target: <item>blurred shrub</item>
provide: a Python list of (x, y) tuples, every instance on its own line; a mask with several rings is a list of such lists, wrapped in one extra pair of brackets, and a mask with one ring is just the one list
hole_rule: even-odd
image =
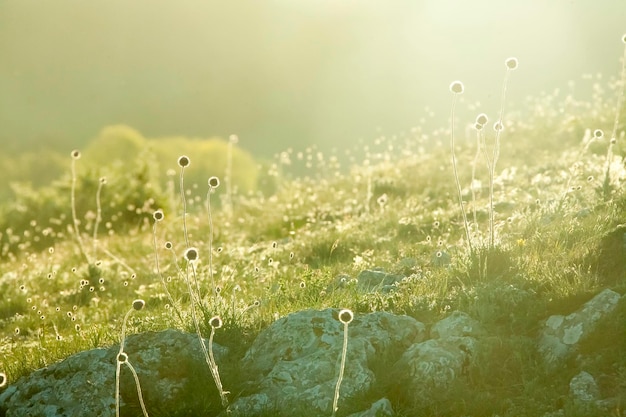
[(132, 161), (139, 155), (141, 151), (147, 147), (147, 141), (137, 130), (125, 125), (114, 125), (105, 127), (88, 145), (82, 152), (84, 160), (91, 164), (102, 166), (110, 164), (119, 161)]
[[(160, 185), (156, 161), (152, 152), (148, 148), (140, 151), (134, 159), (125, 162), (117, 161), (103, 167), (85, 164), (83, 159), (77, 161), (76, 207), (80, 225), (80, 231), (92, 237), (97, 212), (96, 197), (101, 177), (106, 175), (106, 182), (101, 191), (102, 220), (99, 227), (99, 234), (124, 232), (141, 226), (150, 219), (154, 210), (161, 207), (168, 207), (168, 200)], [(0, 242), (2, 255), (30, 249), (39, 250), (46, 248), (67, 237), (72, 223), (71, 208), (71, 179), (68, 154), (66, 161), (66, 172), (61, 178), (46, 186), (34, 188), (30, 183), (11, 183), (12, 196), (8, 203), (0, 206)]]
[[(167, 137), (152, 140), (150, 141), (153, 147), (158, 161), (163, 168), (180, 170), (176, 162), (179, 156), (186, 155), (191, 159), (191, 165), (185, 169), (185, 183), (190, 184), (197, 184), (202, 190), (206, 188), (208, 177), (217, 176), (224, 184), (228, 161), (228, 142), (219, 138), (204, 139), (180, 137)], [(243, 194), (257, 189), (258, 171), (257, 164), (250, 154), (233, 144), (232, 151), (232, 183), (233, 191), (237, 190)]]
[(45, 149), (37, 149), (39, 150), (30, 151), (16, 155), (0, 155), (0, 169), (2, 173), (0, 177), (0, 196), (4, 202), (12, 195), (10, 185), (13, 182), (25, 182), (37, 187), (49, 184), (52, 178), (58, 178), (63, 172), (67, 170), (67, 158), (55, 152)]

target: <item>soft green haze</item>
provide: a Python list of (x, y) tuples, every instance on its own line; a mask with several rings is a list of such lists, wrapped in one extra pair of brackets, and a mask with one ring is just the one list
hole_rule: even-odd
[[(359, 138), (369, 141), (381, 134), (395, 134), (421, 124), (438, 127), (444, 125), (448, 102), (447, 86), (452, 79), (463, 79), (467, 89), (467, 104), (480, 99), (489, 114), (497, 110), (502, 59), (515, 54), (522, 63), (517, 83), (512, 87), (511, 105), (529, 95), (564, 87), (587, 72), (617, 73), (620, 43), (609, 42), (623, 34), (626, 6), (620, 1), (511, 1), (496, 3), (492, 1), (312, 1), (275, 0), (271, 1), (55, 0), (2, 0), (0, 8), (0, 149), (13, 151), (45, 146), (66, 154), (71, 148), (81, 148), (105, 126), (126, 123), (149, 137), (175, 136), (212, 137), (237, 133), (242, 146), (257, 156), (269, 156), (289, 146), (301, 148), (315, 143), (323, 149), (353, 145)], [(436, 113), (434, 119), (424, 107)]]

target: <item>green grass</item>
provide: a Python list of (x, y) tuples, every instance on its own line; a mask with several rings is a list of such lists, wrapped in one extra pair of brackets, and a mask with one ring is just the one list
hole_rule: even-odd
[[(605, 287), (626, 294), (626, 172), (623, 158), (626, 142), (622, 135), (613, 148), (615, 162), (608, 195), (604, 180), (607, 139), (585, 149), (581, 142), (585, 129), (609, 128), (615, 111), (613, 96), (585, 101), (551, 96), (527, 102), (529, 118), (507, 117), (495, 179), (495, 245), (489, 246), (487, 171), (483, 160), (475, 173), (483, 184), (473, 208), (469, 188), (474, 151), (472, 139), (457, 145), (458, 171), (475, 250), (468, 254), (447, 145), (435, 145), (427, 152), (419, 151), (426, 141), (419, 133), (383, 139), (361, 161), (342, 171), (327, 157), (310, 177), (277, 179), (278, 191), (272, 195), (234, 193), (232, 213), (214, 205), (213, 268), (220, 296), (214, 301), (208, 267), (209, 225), (204, 206), (205, 184), (189, 185), (187, 226), (191, 245), (199, 249), (198, 279), (205, 305), (198, 312), (203, 336), (210, 335), (209, 319), (218, 313), (225, 323), (215, 334), (215, 342), (230, 347), (233, 362), (219, 365), (225, 389), (237, 393), (245, 375), (235, 365), (257, 335), (279, 317), (303, 309), (348, 308), (359, 314), (382, 310), (411, 316), (429, 325), (459, 309), (482, 322), (489, 333), (467, 375), (427, 404), (389, 393), (398, 416), (536, 416), (562, 407), (571, 416), (600, 416), (604, 412), (558, 399), (567, 398), (568, 382), (578, 371), (572, 368), (547, 376), (533, 350), (540, 322), (552, 314), (569, 314)], [(119, 343), (121, 320), (135, 298), (146, 300), (146, 309), (129, 320), (127, 333), (177, 328), (193, 332), (187, 287), (177, 268), (185, 268), (182, 206), (176, 192), (169, 194), (158, 187), (143, 189), (141, 179), (156, 185), (153, 169), (136, 161), (108, 176), (109, 184), (132, 184), (123, 192), (102, 188), (103, 213), (95, 265), (86, 265), (72, 234), (69, 201), (69, 176), (40, 191), (23, 188), (17, 202), (0, 212), (2, 259), (0, 266), (0, 372), (6, 373), (9, 382), (79, 351)], [(625, 307), (623, 303), (579, 348), (586, 359), (585, 370), (601, 377), (602, 394), (618, 398), (623, 402), (609, 412), (619, 417), (626, 402)], [(78, 177), (78, 214), (86, 250), (91, 256), (98, 169), (92, 169)], [(361, 270), (376, 267), (408, 277), (390, 293), (361, 293), (352, 280)], [(157, 229), (160, 270), (182, 315), (175, 315), (154, 265), (152, 213), (160, 207), (166, 216)], [(540, 112), (560, 100), (565, 113)], [(177, 259), (162, 246), (166, 240), (172, 242)], [(432, 140), (445, 139), (445, 132), (434, 132)], [(171, 165), (162, 169), (175, 168), (178, 155), (171, 155)], [(383, 207), (377, 202), (384, 193), (387, 199)], [(618, 128), (624, 130), (624, 110)], [(478, 224), (471, 222), (476, 209)], [(23, 202), (27, 209), (14, 211)]]

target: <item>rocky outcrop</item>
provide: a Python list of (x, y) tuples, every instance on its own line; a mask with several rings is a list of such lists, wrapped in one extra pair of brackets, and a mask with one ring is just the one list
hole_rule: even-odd
[[(119, 346), (113, 346), (107, 349), (95, 349), (75, 354), (60, 362), (39, 370), (9, 386), (0, 396), (0, 414), (9, 417), (38, 416), (72, 417), (115, 416), (115, 386), (116, 362)], [(162, 415), (178, 415), (186, 409), (190, 415), (201, 415), (211, 398), (219, 404), (219, 399), (199, 344), (198, 336), (173, 330), (160, 331), (127, 336), (125, 344), (125, 351), (139, 377), (141, 389), (148, 412), (157, 410)], [(120, 386), (121, 406), (125, 416), (132, 409), (141, 413), (134, 379), (128, 369), (122, 366)], [(227, 351), (219, 345), (213, 344), (215, 359), (219, 364)], [(199, 392), (201, 386), (202, 395), (192, 395)]]
[[(228, 350), (214, 344), (215, 357), (226, 389), (231, 391), (229, 409), (223, 408), (196, 335), (171, 330), (133, 335), (126, 338), (125, 351), (137, 372), (146, 406), (150, 415), (243, 417), (265, 415), (331, 415), (344, 337), (344, 325), (338, 319), (338, 309), (298, 311), (277, 320), (260, 333), (244, 355), (229, 355)], [(427, 406), (447, 397), (477, 365), (476, 358), (484, 358), (489, 355), (490, 340), (497, 336), (488, 334), (480, 323), (465, 313), (456, 311), (432, 325), (428, 332), (425, 325), (411, 317), (383, 312), (356, 314), (348, 326), (348, 343), (344, 376), (339, 392), (338, 415), (354, 417), (393, 416), (390, 399), (401, 402), (415, 398)], [(79, 353), (21, 379), (0, 391), (0, 417), (33, 416), (115, 416), (115, 374), (118, 346)], [(528, 338), (551, 366), (559, 365), (617, 304), (621, 295), (606, 289), (569, 316), (552, 316), (545, 321), (538, 339)], [(597, 407), (606, 407), (607, 402), (593, 376), (585, 371), (569, 380), (569, 400)], [(121, 390), (122, 415), (141, 415), (134, 379), (126, 367), (122, 367)], [(380, 275), (377, 282), (384, 282), (384, 276)]]
[[(238, 399), (232, 404), (230, 411), (232, 416), (251, 416), (269, 408), (280, 414), (289, 412), (305, 405), (308, 411), (330, 416), (339, 368), (339, 362), (343, 340), (343, 324), (336, 318), (338, 310), (328, 309), (323, 311), (307, 310), (291, 314), (277, 321), (259, 335), (242, 360), (242, 367), (249, 376), (253, 392)], [(356, 315), (349, 325), (349, 337), (344, 378), (341, 386), (339, 408), (358, 409), (359, 402), (375, 385), (378, 377), (376, 372), (392, 366), (406, 348), (425, 339), (425, 325), (408, 316), (396, 316), (382, 311), (365, 315)]]
[(582, 339), (593, 331), (599, 322), (615, 309), (621, 297), (619, 293), (606, 289), (587, 302), (577, 311), (566, 316), (558, 315), (550, 316), (545, 322), (540, 336), (538, 348), (548, 369), (554, 370), (560, 366), (565, 358), (571, 353)]
[(428, 399), (434, 390), (440, 391), (445, 389), (457, 378), (465, 373), (478, 348), (478, 343), (476, 338), (486, 333), (480, 324), (463, 312), (455, 312), (432, 326), (431, 333), (432, 339), (414, 344), (406, 351), (395, 365), (393, 371), (394, 379), (405, 391), (424, 399)]

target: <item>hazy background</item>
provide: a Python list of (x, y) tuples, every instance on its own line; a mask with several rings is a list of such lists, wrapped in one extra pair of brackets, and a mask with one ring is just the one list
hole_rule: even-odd
[(238, 133), (241, 146), (258, 156), (268, 156), (289, 146), (300, 148), (313, 143), (324, 149), (409, 129), (425, 117), (427, 105), (436, 116), (425, 122), (439, 127), (447, 122), (450, 100), (449, 83), (458, 78), (466, 84), (465, 101), (482, 101), (482, 110), (493, 115), (498, 107), (505, 58), (516, 55), (521, 63), (510, 84), (510, 103), (521, 102), (525, 96), (562, 86), (588, 72), (616, 75), (623, 46), (619, 40), (626, 29), (626, 1), (622, 0), (475, 0), (247, 0), (241, 1), (157, 0), (0, 0), (0, 151), (10, 152), (46, 146), (64, 153), (82, 146), (107, 125), (126, 123), (148, 137), (177, 135), (207, 137)]

